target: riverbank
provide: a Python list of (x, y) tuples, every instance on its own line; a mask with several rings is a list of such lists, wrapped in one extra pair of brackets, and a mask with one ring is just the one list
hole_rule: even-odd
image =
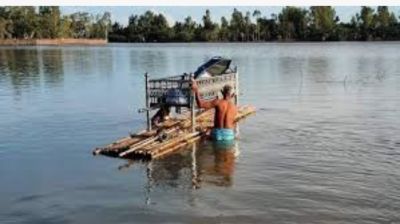
[(0, 46), (18, 46), (37, 45), (105, 45), (109, 42), (108, 41), (104, 39), (90, 39), (64, 38), (61, 38), (57, 39), (0, 39)]

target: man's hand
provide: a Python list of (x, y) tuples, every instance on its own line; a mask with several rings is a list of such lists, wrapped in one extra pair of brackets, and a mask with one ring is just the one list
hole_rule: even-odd
[(195, 94), (196, 101), (199, 108), (209, 109), (215, 107), (218, 101), (217, 99), (211, 100), (212, 101), (202, 100), (200, 97), (200, 96), (197, 83), (196, 80), (195, 81), (192, 77), (191, 82), (191, 88), (192, 90)]

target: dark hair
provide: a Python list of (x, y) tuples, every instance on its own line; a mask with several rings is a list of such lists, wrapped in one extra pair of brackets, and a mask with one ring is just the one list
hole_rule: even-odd
[(232, 92), (232, 87), (231, 86), (227, 84), (228, 85), (225, 85), (222, 90), (223, 91), (221, 91), (224, 96), (230, 95)]

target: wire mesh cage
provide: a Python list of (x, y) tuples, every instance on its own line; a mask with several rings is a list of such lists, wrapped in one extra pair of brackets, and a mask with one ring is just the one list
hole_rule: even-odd
[[(147, 90), (149, 99), (149, 106), (152, 108), (158, 108), (163, 105), (168, 104), (169, 106), (190, 107), (190, 78), (191, 78), (190, 74), (182, 74), (184, 75), (168, 77), (160, 79), (152, 79), (148, 81)], [(167, 101), (171, 98), (170, 102)]]
[(147, 72), (145, 76), (146, 102), (146, 108), (140, 109), (139, 112), (146, 112), (148, 130), (151, 130), (152, 124), (151, 126), (150, 112), (155, 109), (175, 107), (178, 113), (182, 112), (181, 108), (189, 108), (191, 112), (192, 127), (192, 131), (194, 131), (195, 123), (195, 100), (191, 88), (191, 80), (193, 77), (197, 81), (200, 97), (205, 100), (209, 100), (217, 98), (225, 85), (230, 85), (235, 93), (235, 103), (238, 104), (239, 87), (238, 82), (238, 73), (237, 68), (233, 69), (229, 69), (230, 61), (219, 57), (215, 57), (200, 67), (195, 73), (189, 74), (185, 73), (181, 75), (155, 79), (149, 79)]
[[(192, 75), (188, 74), (184, 74), (179, 76), (168, 77), (160, 79), (154, 79), (148, 80), (147, 88), (146, 90), (148, 94), (149, 107), (154, 109), (159, 108), (164, 105), (179, 107), (191, 107), (191, 79)], [(201, 98), (206, 100), (215, 99), (221, 90), (225, 85), (230, 85), (235, 92), (237, 87), (236, 83), (237, 77), (237, 72), (233, 72), (216, 76), (200, 78), (196, 79)]]

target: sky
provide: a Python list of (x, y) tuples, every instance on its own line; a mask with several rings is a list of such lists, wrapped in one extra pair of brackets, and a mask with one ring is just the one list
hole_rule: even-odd
[[(101, 6), (79, 6), (75, 7), (69, 6), (60, 6), (61, 10), (63, 14), (69, 14), (80, 11), (88, 12), (94, 15), (103, 13), (107, 11), (111, 13), (113, 22), (116, 21), (123, 25), (127, 25), (129, 16), (133, 14), (143, 14), (145, 11), (150, 10), (157, 13), (162, 13), (166, 17), (169, 24), (172, 25), (177, 21), (183, 21), (185, 17), (190, 16), (197, 22), (201, 22), (201, 19), (204, 14), (206, 9), (210, 10), (212, 19), (216, 22), (220, 22), (220, 18), (224, 16), (229, 19), (234, 8), (235, 8), (244, 13), (248, 11), (252, 12), (256, 9), (260, 10), (262, 15), (269, 17), (273, 13), (278, 14), (282, 8), (281, 6), (257, 6), (253, 7), (249, 6), (236, 6), (238, 7), (230, 6), (165, 6), (161, 7), (155, 6)], [(349, 22), (352, 16), (361, 10), (359, 6), (335, 6), (336, 13), (342, 22)], [(398, 16), (400, 15), (400, 6), (392, 6), (388, 8)]]

